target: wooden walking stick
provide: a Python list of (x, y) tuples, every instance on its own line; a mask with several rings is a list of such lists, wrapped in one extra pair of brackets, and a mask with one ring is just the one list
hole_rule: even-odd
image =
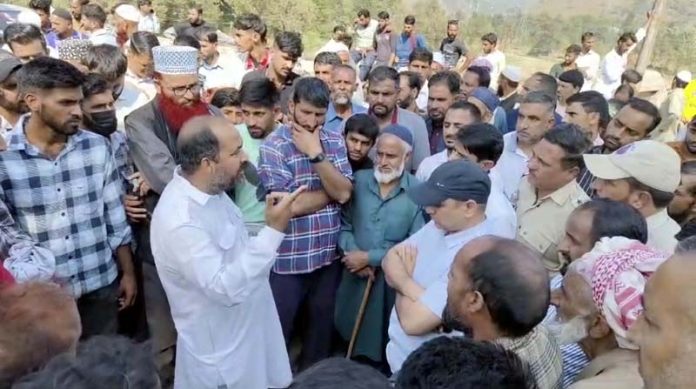
[(365, 311), (374, 281), (374, 274), (369, 277), (364, 291), (362, 300), (356, 318), (348, 348), (346, 355), (346, 359), (350, 359), (352, 355), (356, 340), (361, 326)]

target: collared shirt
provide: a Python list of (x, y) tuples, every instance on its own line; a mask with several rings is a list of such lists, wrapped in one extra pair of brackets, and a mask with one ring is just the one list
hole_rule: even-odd
[(498, 171), (492, 168), (489, 172), (489, 177), (491, 181), (491, 191), (486, 206), (486, 216), (492, 227), (496, 235), (510, 239), (514, 239), (516, 235), (517, 223), (517, 216), (513, 205), (505, 195), (504, 190), (504, 184)]
[(497, 91), (497, 84), (500, 73), (505, 69), (506, 65), (506, 55), (497, 49), (494, 49), (491, 53), (480, 56), (487, 60), (491, 63), (493, 67), (490, 73), (491, 79), (490, 87), (493, 91)]
[(439, 123), (439, 127), (435, 127), (435, 122), (428, 116), (424, 118), (429, 137), (430, 154), (432, 155), (445, 150), (444, 134), (443, 133), (442, 122)]
[(147, 104), (151, 99), (139, 88), (137, 86), (126, 80), (122, 92), (116, 101), (114, 105), (116, 109), (117, 123), (117, 127), (119, 131), (125, 132), (125, 117), (135, 110)]
[(24, 131), (29, 116), (23, 116), (11, 134), (7, 150), (0, 154), (0, 164), (1, 200), (6, 204), (18, 226), (36, 242), (54, 253), (56, 263), (55, 278), (58, 283), (67, 285), (75, 298), (111, 284), (117, 276), (117, 267), (113, 257), (114, 249), (130, 243), (131, 233), (121, 201), (122, 183), (116, 168), (109, 143), (104, 137), (81, 130), (69, 137), (65, 147), (55, 159), (51, 159), (27, 141)]
[[(405, 171), (410, 172), (416, 172), (421, 162), (430, 155), (428, 135), (427, 129), (424, 121), (422, 117), (414, 113), (398, 107), (393, 114), (391, 123), (403, 126), (410, 130), (413, 138), (413, 151), (410, 159), (406, 162)], [(376, 155), (376, 148), (374, 147), (370, 151), (369, 156), (374, 159)]]
[(555, 339), (543, 325), (538, 325), (531, 333), (519, 338), (505, 338), (497, 339), (493, 342), (500, 345), (504, 348), (515, 353), (522, 361), (527, 363), (530, 367), (531, 372), (535, 379), (539, 388), (545, 388), (552, 389), (561, 388), (562, 382), (563, 365), (559, 347)]
[(381, 32), (377, 31), (375, 38), (375, 55), (376, 53), (375, 64), (378, 65), (384, 65), (389, 66), (388, 62), (392, 54), (395, 54), (396, 47), (397, 41), (397, 35), (390, 31), (383, 31)]
[(625, 70), (627, 65), (627, 57), (619, 54), (615, 48), (608, 52), (600, 64), (600, 72), (594, 87), (595, 90), (603, 94), (605, 98), (610, 99), (620, 84), (621, 82), (621, 76)]
[[(245, 223), (265, 223), (265, 203), (259, 200), (257, 196), (257, 187), (251, 185), (245, 180), (238, 180), (235, 184), (234, 190), (235, 196), (235, 202), (241, 211)], [(248, 157), (248, 161), (256, 167), (259, 160), (260, 148), (264, 141), (264, 139), (253, 138), (249, 133), (247, 126), (244, 123), (236, 126), (243, 142), (243, 149)]]
[(145, 94), (149, 102), (157, 95), (157, 90), (153, 79), (144, 79), (136, 76), (129, 68), (126, 73), (125, 80), (134, 86), (138, 88), (141, 92)]
[(409, 57), (412, 51), (417, 48), (428, 48), (426, 41), (423, 35), (414, 32), (410, 35), (405, 35), (404, 33), (398, 34), (396, 43), (395, 52), (398, 61), (395, 67), (398, 69), (408, 66)]
[(679, 131), (683, 127), (682, 118), (685, 105), (686, 94), (684, 88), (674, 88), (669, 93), (666, 99), (660, 105), (659, 112), (662, 119), (658, 126), (650, 134), (650, 139), (656, 140), (662, 142), (672, 142), (677, 140)]
[[(343, 133), (344, 125), (346, 120), (337, 114), (334, 103), (330, 101), (326, 115), (324, 126), (325, 130), (341, 134)], [(364, 107), (351, 102), (351, 115), (353, 115), (367, 112), (367, 109)]]
[(576, 64), (579, 70), (584, 73), (584, 82), (581, 91), (586, 91), (591, 89), (594, 82), (595, 82), (599, 68), (601, 60), (600, 55), (594, 51), (592, 49), (586, 53), (581, 53), (576, 60)]
[[(327, 206), (312, 214), (292, 218), (286, 230), (287, 235), (278, 251), (278, 257), (273, 271), (279, 274), (294, 274), (309, 273), (332, 262), (335, 258), (335, 252), (340, 226), (340, 205), (332, 201)], [(261, 146), (259, 160), (259, 176), (267, 191), (291, 192), (306, 184), (308, 191), (322, 190), (322, 184), (319, 176), (306, 155), (299, 151), (293, 142), (291, 130), (288, 126), (283, 125), (267, 137)], [(348, 160), (345, 144), (342, 136), (322, 129), (319, 135), (325, 156), (343, 176), (352, 179), (352, 172)]]
[(152, 12), (145, 15), (141, 14), (140, 19), (138, 26), (138, 31), (145, 31), (150, 32), (154, 34), (160, 34), (160, 23), (158, 18), (154, 12)]
[(235, 55), (230, 54), (224, 55), (220, 53), (214, 64), (209, 64), (203, 61), (199, 69), (199, 75), (203, 81), (203, 87), (206, 91), (211, 89), (225, 87), (233, 87), (239, 89), (246, 71), (245, 67), (241, 60)]
[(366, 49), (370, 50), (373, 49), (373, 46), (375, 34), (378, 28), (378, 20), (370, 19), (367, 26), (356, 25), (355, 30), (356, 37), (355, 42), (355, 48), (360, 49)]
[(416, 105), (420, 111), (427, 112), (427, 106), (429, 95), (429, 84), (428, 80), (424, 80), (423, 86), (421, 88), (416, 98)]
[(520, 186), (517, 208), (518, 227), (516, 239), (542, 255), (544, 264), (547, 270), (555, 272), (560, 270), (563, 265), (560, 261), (557, 248), (563, 237), (565, 223), (571, 212), (577, 207), (590, 199), (574, 179), (554, 192), (541, 199), (537, 198), (536, 189), (530, 184), (528, 179), (524, 179)]
[(638, 369), (639, 365), (638, 352), (633, 350), (628, 350), (617, 348), (599, 356), (592, 360), (588, 366), (578, 375), (576, 383), (570, 386), (570, 389), (603, 389), (607, 388), (616, 389), (631, 389), (642, 388), (644, 383), (641, 377)]
[(516, 132), (513, 131), (504, 135), (504, 147), (503, 152), (497, 163), (493, 169), (497, 172), (502, 179), (505, 194), (512, 204), (517, 203), (517, 195), (522, 177), (529, 173), (527, 165), (529, 158), (517, 145), (517, 141)]
[[(448, 274), (456, 253), (466, 244), (477, 237), (493, 234), (491, 223), (486, 220), (468, 229), (454, 233), (446, 234), (431, 221), (404, 242), (417, 248), (417, 258), (412, 277), (425, 291), (419, 301), (435, 315), (440, 318), (446, 305)], [(392, 372), (396, 374), (410, 353), (414, 351), (427, 341), (441, 335), (434, 332), (419, 336), (411, 336), (406, 334), (401, 326), (396, 309), (392, 308), (388, 332), (390, 340), (386, 349), (386, 355)]]
[(0, 116), (0, 135), (3, 139), (6, 145), (8, 141), (10, 133), (13, 129), (14, 125), (7, 120), (1, 115)]
[[(264, 227), (256, 238), (249, 238), (240, 211), (225, 193), (210, 195), (199, 190), (183, 177), (178, 168), (159, 200), (151, 222), (151, 245), (159, 276), (170, 303), (171, 313), (178, 333), (176, 370), (174, 386), (178, 388), (253, 388), (286, 387), (291, 383), (292, 376), (282, 331), (268, 280), (271, 267), (284, 234), (269, 227)], [(239, 369), (240, 360), (245, 362), (245, 369)]]
[(244, 58), (245, 70), (249, 71), (260, 70), (266, 70), (268, 67), (270, 59), (270, 53), (268, 49), (266, 49), (263, 58), (257, 62), (248, 52)]
[(128, 189), (128, 176), (130, 176), (132, 170), (129, 165), (130, 164), (128, 151), (129, 151), (127, 140), (125, 133), (117, 131), (112, 133), (109, 139), (114, 161), (115, 167), (123, 184), (124, 193), (127, 193)]
[(93, 45), (107, 44), (118, 47), (118, 42), (117, 44), (116, 36), (111, 32), (104, 29), (100, 29), (94, 31), (90, 33), (89, 38)]
[(448, 150), (443, 150), (424, 159), (419, 166), (416, 174), (416, 178), (422, 182), (427, 181), (434, 171), (441, 165), (448, 161)]
[(681, 227), (669, 216), (666, 208), (663, 208), (653, 215), (646, 218), (648, 233), (648, 238), (647, 245), (656, 249), (670, 254), (674, 253), (677, 243), (676, 235), (681, 231)]

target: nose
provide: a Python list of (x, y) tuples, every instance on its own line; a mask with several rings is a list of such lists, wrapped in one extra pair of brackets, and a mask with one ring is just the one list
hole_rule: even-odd
[(240, 153), (240, 161), (241, 163), (245, 163), (248, 162), (248, 156), (247, 154), (243, 149)]

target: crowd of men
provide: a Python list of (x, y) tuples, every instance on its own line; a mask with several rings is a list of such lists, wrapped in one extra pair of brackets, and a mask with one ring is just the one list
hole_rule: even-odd
[(438, 50), (431, 50), (412, 16), (405, 17), (401, 33), (387, 12), (359, 11), (352, 27), (339, 26), (313, 59), (314, 76), (304, 74), (297, 61), (305, 54), (301, 33), (279, 30), (271, 40), (261, 15), (240, 14), (233, 23), (234, 54), (221, 48), (222, 34), (204, 19), (202, 6), (190, 7), (186, 22), (174, 26), (172, 44), (160, 44), (158, 19), (149, 0), (120, 4), (109, 11), (89, 0), (72, 0), (70, 10), (52, 9), (50, 0), (30, 0), (31, 10), (6, 27), (0, 68), (0, 387), (35, 388), (334, 388), (690, 388), (696, 376), (690, 364), (696, 356), (696, 120), (683, 117), (684, 91), (692, 73), (679, 71), (663, 101), (642, 86), (644, 76), (629, 67), (628, 56), (645, 33), (624, 33), (604, 59), (592, 50), (598, 36), (587, 31), (546, 74), (508, 65), (495, 33), (483, 34), (478, 57), (459, 37), (459, 22), (449, 21)]

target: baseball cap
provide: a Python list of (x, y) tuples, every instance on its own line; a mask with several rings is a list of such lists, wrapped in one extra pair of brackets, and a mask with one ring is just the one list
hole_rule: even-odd
[(0, 82), (4, 82), (10, 75), (14, 71), (23, 65), (15, 56), (8, 52), (0, 49)]
[(470, 97), (473, 97), (481, 101), (488, 109), (492, 113), (499, 105), (499, 99), (493, 92), (493, 91), (488, 88), (482, 87), (478, 87), (473, 90)]
[(504, 77), (513, 82), (517, 83), (521, 82), (522, 78), (522, 69), (516, 66), (506, 66), (501, 73)]
[(447, 161), (436, 169), (427, 181), (408, 189), (407, 194), (415, 203), (421, 206), (437, 206), (448, 199), (460, 201), (467, 201), (472, 200), (479, 204), (485, 204), (490, 194), (491, 184), (489, 177), (478, 165), (466, 160)]
[(650, 140), (645, 140), (632, 143), (622, 147), (610, 155), (592, 154), (587, 154), (583, 156), (587, 169), (597, 178), (608, 180), (624, 179), (631, 177), (651, 188), (666, 192), (674, 192), (680, 184), (681, 177), (680, 170), (681, 161), (680, 157), (672, 148), (661, 142)]
[(408, 144), (408, 145), (413, 146), (413, 137), (410, 130), (403, 126), (396, 124), (391, 124), (383, 129), (380, 134), (391, 134), (398, 137)]

